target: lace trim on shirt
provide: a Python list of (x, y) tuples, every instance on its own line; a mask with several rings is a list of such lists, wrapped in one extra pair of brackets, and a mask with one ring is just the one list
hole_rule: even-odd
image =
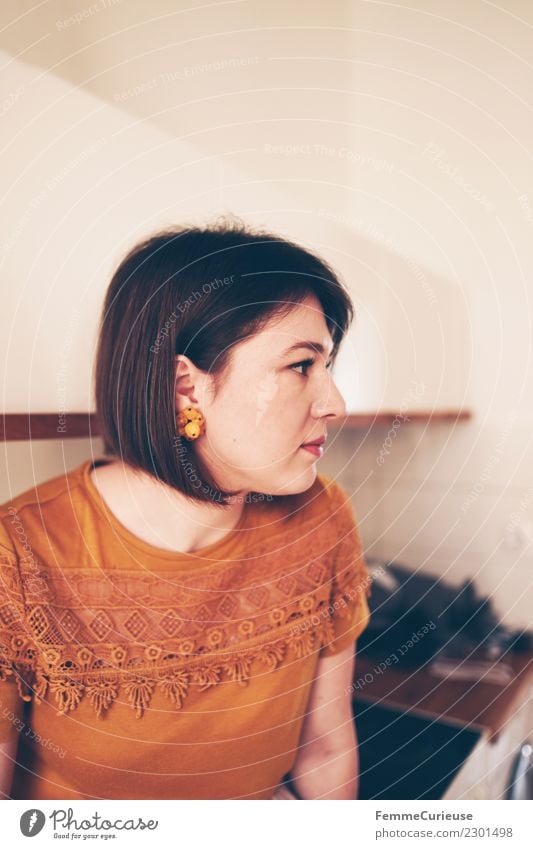
[[(313, 592), (267, 612), (257, 622), (247, 619), (229, 623), (232, 627), (211, 628), (197, 640), (188, 638), (153, 642), (147, 645), (137, 643), (47, 644), (45, 638), (50, 629), (50, 615), (43, 604), (26, 610), (24, 624), (21, 606), (13, 599), (0, 607), (0, 662), (0, 681), (15, 675), (20, 695), (25, 701), (46, 699), (55, 704), (59, 713), (66, 713), (75, 709), (83, 698), (88, 699), (99, 718), (119, 696), (129, 703), (139, 719), (148, 707), (157, 687), (177, 708), (181, 708), (192, 685), (203, 691), (223, 681), (230, 681), (246, 687), (255, 662), (267, 672), (271, 672), (285, 660), (302, 658), (333, 642), (336, 636), (332, 619), (352, 617), (361, 593), (369, 594), (368, 572), (363, 559), (357, 558), (337, 577), (334, 596), (327, 582), (320, 584)], [(72, 613), (67, 608), (61, 623), (73, 619)], [(179, 612), (168, 610), (166, 616), (179, 618)], [(1, 636), (7, 636), (6, 625), (11, 635), (5, 643)], [(237, 634), (240, 645), (231, 646)], [(31, 635), (23, 633), (30, 627)]]

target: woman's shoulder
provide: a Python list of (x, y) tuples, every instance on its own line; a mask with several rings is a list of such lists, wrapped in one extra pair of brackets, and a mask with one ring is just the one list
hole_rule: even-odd
[(89, 461), (86, 461), (73, 469), (37, 484), (27, 489), (0, 505), (0, 550), (5, 556), (7, 552), (20, 557), (28, 556), (28, 546), (50, 533), (50, 528), (55, 528), (57, 532), (66, 535), (71, 533), (70, 515), (74, 523), (73, 504), (77, 498), (84, 470)]

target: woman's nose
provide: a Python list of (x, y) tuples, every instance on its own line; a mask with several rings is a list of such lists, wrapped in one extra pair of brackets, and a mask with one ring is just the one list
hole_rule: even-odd
[(312, 409), (312, 414), (317, 418), (326, 416), (339, 417), (346, 415), (346, 404), (332, 377), (328, 376), (329, 378), (321, 389), (319, 397), (313, 402)]

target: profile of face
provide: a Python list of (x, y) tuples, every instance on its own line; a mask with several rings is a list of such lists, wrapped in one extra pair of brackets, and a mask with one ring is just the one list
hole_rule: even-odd
[[(195, 443), (195, 451), (222, 487), (245, 494), (252, 491), (276, 495), (287, 495), (305, 491), (313, 484), (317, 473), (317, 453), (300, 447), (327, 435), (327, 423), (345, 414), (345, 403), (331, 376), (329, 358), (333, 345), (320, 302), (313, 296), (309, 296), (284, 317), (272, 320), (262, 331), (234, 346), (229, 373), (215, 398), (212, 377), (199, 369), (185, 356), (177, 355), (176, 388), (176, 412), (189, 405), (197, 406), (205, 417), (207, 431)], [(323, 353), (301, 346), (306, 342), (323, 348)]]

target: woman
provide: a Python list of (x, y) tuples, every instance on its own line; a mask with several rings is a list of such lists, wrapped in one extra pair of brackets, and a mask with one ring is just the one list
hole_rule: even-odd
[(350, 699), (355, 641), (368, 622), (369, 579), (349, 498), (342, 489), (315, 469), (330, 421), (344, 414), (344, 404), (329, 371), (353, 314), (349, 297), (330, 267), (312, 253), (284, 239), (237, 224), (183, 228), (157, 234), (135, 247), (116, 269), (105, 299), (97, 353), (95, 391), (105, 455), (16, 497), (0, 509), (0, 707), (3, 797), (35, 799), (356, 799), (358, 762)]

